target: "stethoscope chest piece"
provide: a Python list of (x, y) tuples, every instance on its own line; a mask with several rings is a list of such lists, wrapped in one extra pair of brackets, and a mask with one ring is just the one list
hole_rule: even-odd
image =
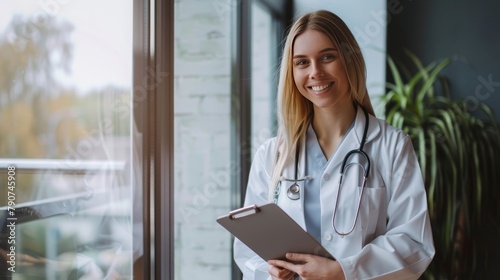
[(292, 200), (298, 200), (300, 197), (300, 186), (296, 183), (294, 183), (288, 188), (287, 193), (288, 198)]

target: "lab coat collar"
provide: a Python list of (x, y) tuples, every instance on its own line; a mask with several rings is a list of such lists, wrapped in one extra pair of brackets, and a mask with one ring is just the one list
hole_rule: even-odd
[[(347, 134), (335, 153), (333, 157), (332, 162), (340, 164), (346, 153), (351, 150), (359, 148), (363, 135), (366, 121), (364, 112), (358, 105), (354, 126), (351, 131)], [(377, 118), (369, 114), (369, 125), (365, 144), (368, 143), (376, 137), (381, 132), (381, 128)], [(305, 176), (306, 141), (302, 141), (300, 144), (300, 151), (298, 167), (298, 177), (301, 178)], [(285, 168), (283, 174), (289, 178), (293, 178), (295, 169), (295, 162), (291, 161), (288, 165), (288, 168)]]
[[(354, 126), (354, 130), (357, 141), (358, 148), (361, 143), (364, 131), (366, 119), (365, 120), (365, 115), (363, 111), (360, 106), (359, 104), (357, 108), (357, 113)], [(369, 114), (369, 125), (367, 133), (366, 142), (367, 143), (374, 139), (380, 132), (380, 125), (375, 117)]]
[[(358, 149), (360, 146), (364, 131), (366, 121), (365, 119), (365, 115), (362, 109), (358, 105), (354, 126), (351, 131), (347, 134), (337, 149), (330, 161), (331, 168), (335, 168), (336, 166), (340, 165), (348, 152), (355, 149)], [(379, 134), (381, 129), (378, 120), (373, 116), (369, 114), (369, 123), (365, 145), (364, 150), (367, 143), (374, 139)]]

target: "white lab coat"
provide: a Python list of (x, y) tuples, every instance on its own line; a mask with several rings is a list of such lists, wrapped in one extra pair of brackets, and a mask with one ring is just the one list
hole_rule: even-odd
[[(347, 152), (359, 147), (365, 125), (365, 116), (362, 110), (358, 109), (354, 126), (346, 136), (329, 162), (322, 176), (320, 189), (321, 217), (321, 243), (339, 262), (347, 279), (416, 279), (423, 273), (431, 261), (435, 253), (430, 223), (427, 210), (427, 200), (420, 169), (410, 138), (403, 131), (394, 128), (370, 115), (366, 144), (363, 149), (371, 159), (371, 169), (364, 192), (358, 219), (354, 231), (345, 237), (339, 235), (332, 229), (332, 217), (337, 195), (340, 166)], [(268, 194), (273, 162), (275, 158), (276, 137), (264, 143), (257, 151), (251, 168), (245, 200), (245, 205), (269, 203)], [(259, 257), (237, 238), (234, 243), (235, 260), (242, 271), (245, 279), (270, 279), (267, 263)], [(335, 221), (338, 231), (346, 231), (351, 227), (357, 203), (354, 198), (358, 193), (347, 180), (343, 183)], [(282, 182), (278, 203), (300, 226), (307, 230), (304, 218), (303, 189), (299, 200), (290, 200), (286, 194), (290, 182)], [(299, 173), (298, 179), (304, 177), (305, 151), (304, 145), (301, 150), (298, 167)], [(287, 178), (294, 178), (295, 163), (293, 162), (284, 168), (283, 175)]]

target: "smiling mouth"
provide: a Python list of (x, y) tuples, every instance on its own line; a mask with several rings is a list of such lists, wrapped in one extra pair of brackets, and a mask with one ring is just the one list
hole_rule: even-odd
[(330, 82), (330, 83), (323, 85), (318, 86), (314, 86), (308, 87), (311, 89), (316, 92), (318, 92), (330, 87), (331, 85), (332, 87), (333, 82)]

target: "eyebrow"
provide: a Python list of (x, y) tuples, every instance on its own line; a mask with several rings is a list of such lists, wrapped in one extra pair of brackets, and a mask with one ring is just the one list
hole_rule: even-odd
[[(338, 51), (336, 50), (338, 49), (334, 48), (328, 47), (330, 48), (326, 48), (318, 52), (321, 53), (322, 53), (330, 51)], [(305, 55), (295, 55), (294, 54), (293, 59), (299, 58), (303, 58), (307, 56)]]

